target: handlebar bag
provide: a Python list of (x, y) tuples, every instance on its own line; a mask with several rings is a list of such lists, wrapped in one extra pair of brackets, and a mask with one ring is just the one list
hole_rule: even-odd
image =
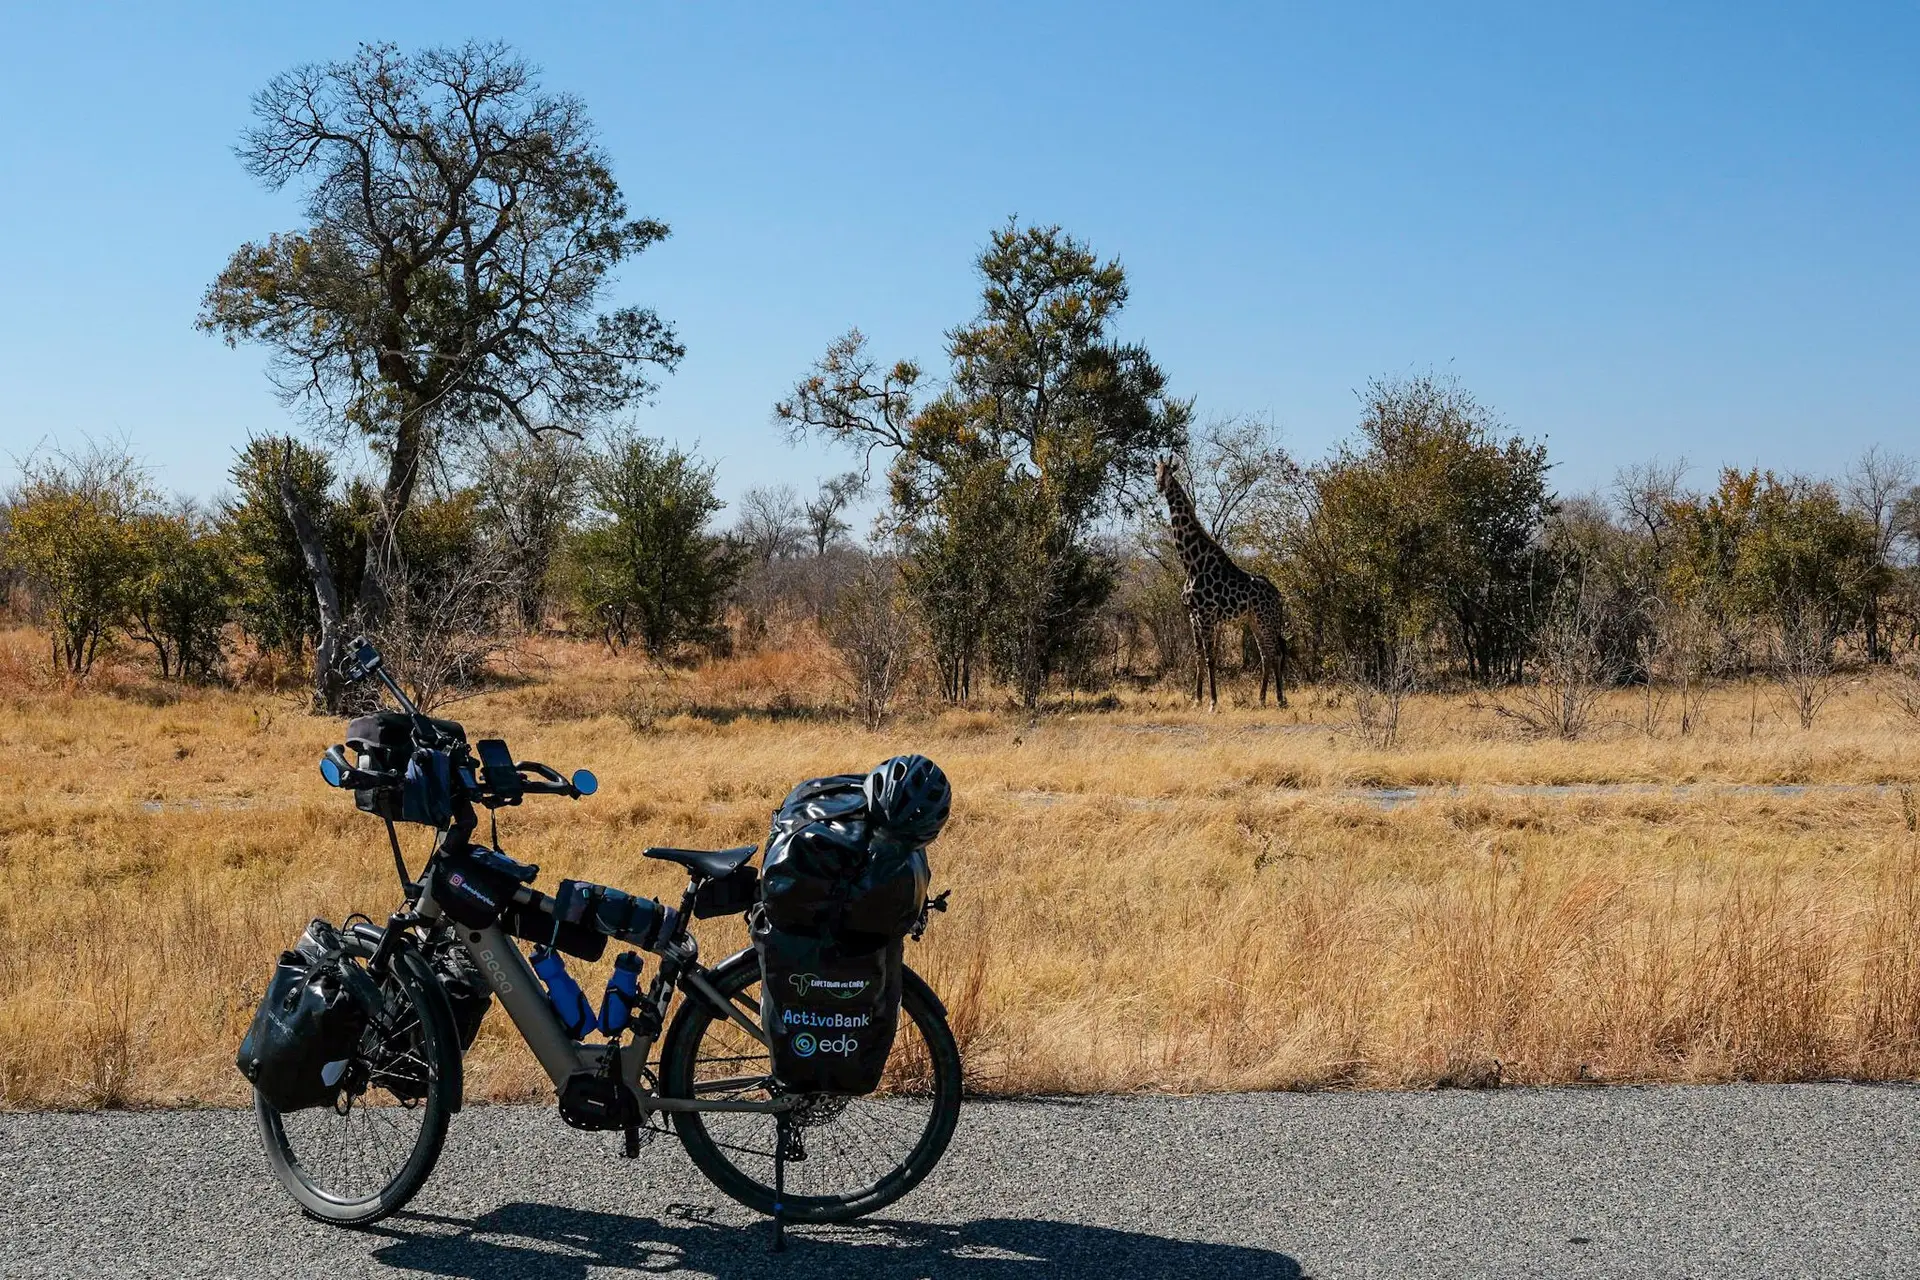
[(761, 1018), (770, 1043), (775, 1077), (790, 1090), (853, 1095), (870, 1094), (879, 1085), (897, 1029), (902, 988), (902, 944), (899, 939), (864, 953), (848, 953), (833, 941), (773, 928), (762, 913), (756, 913), (752, 935), (762, 974)]
[(236, 1058), (236, 1066), (275, 1110), (290, 1112), (335, 1102), (369, 1021), (380, 1002), (378, 990), (354, 960), (341, 954), (336, 945), (317, 960), (300, 950), (283, 951)]
[[(403, 712), (381, 711), (350, 720), (347, 730), (345, 744), (360, 754), (360, 767), (386, 772), (398, 772), (407, 764), (415, 748), (412, 718)], [(437, 733), (460, 742), (467, 741), (464, 729), (460, 722), (428, 717), (428, 722)]]
[[(415, 749), (412, 718), (402, 712), (383, 711), (349, 721), (345, 742), (357, 755), (356, 763), (361, 768), (386, 773), (411, 772)], [(435, 826), (451, 817), (449, 793), (445, 817), (423, 817), (407, 816), (407, 786), (356, 789), (356, 808), (395, 821), (421, 821)], [(429, 718), (430, 725), (442, 736), (465, 742), (464, 726), (455, 721)], [(418, 811), (422, 799), (417, 792), (413, 802)], [(450, 769), (447, 790), (451, 789)], [(427, 811), (437, 815), (437, 808)]]

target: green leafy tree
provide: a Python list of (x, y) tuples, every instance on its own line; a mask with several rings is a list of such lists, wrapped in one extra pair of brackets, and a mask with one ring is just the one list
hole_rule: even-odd
[(374, 532), (358, 584), (362, 619), (378, 621), (394, 537), (439, 447), (500, 423), (531, 433), (581, 428), (651, 392), (650, 369), (673, 367), (683, 353), (669, 325), (644, 307), (600, 309), (614, 269), (668, 234), (663, 223), (631, 216), (580, 101), (541, 89), (530, 66), (499, 44), (470, 44), (406, 54), (390, 45), (367, 45), (351, 60), (300, 67), (275, 78), (254, 100), (255, 123), (238, 150), (245, 168), (272, 190), (296, 183), (305, 189), (307, 226), (241, 246), (208, 290), (198, 323), (229, 342), (256, 341), (273, 351), (278, 387), (328, 425), (359, 430), (386, 461)]
[[(1099, 520), (1144, 499), (1154, 457), (1184, 447), (1191, 405), (1168, 396), (1166, 377), (1141, 345), (1117, 340), (1111, 330), (1128, 297), (1124, 270), (1056, 227), (1025, 227), (1012, 221), (996, 231), (976, 263), (982, 282), (980, 312), (946, 336), (951, 371), (945, 389), (922, 405), (923, 373), (911, 360), (880, 367), (857, 330), (836, 341), (774, 413), (796, 435), (818, 434), (866, 451), (889, 451), (893, 519), (914, 563), (907, 580), (936, 637), (949, 697), (970, 686), (972, 656), (984, 646), (1029, 706), (1083, 643), (1085, 629), (1113, 587), (1112, 566), (1090, 548)], [(1006, 534), (1003, 545), (976, 540), (990, 528)]]
[(195, 510), (145, 516), (139, 526), (143, 569), (132, 596), (129, 627), (133, 635), (153, 648), (162, 677), (205, 682), (218, 677), (225, 657), (225, 632), (234, 610), (235, 578), (229, 544), (219, 531)]
[(1383, 671), (1412, 640), (1438, 631), (1473, 680), (1517, 679), (1550, 584), (1551, 560), (1541, 552), (1539, 537), (1552, 508), (1544, 446), (1499, 434), (1498, 422), (1453, 380), (1428, 376), (1377, 381), (1370, 386), (1358, 440), (1308, 472), (1303, 514), (1286, 539), (1286, 574), (1312, 627), (1312, 650), (1318, 658)]
[(1671, 588), (1679, 599), (1699, 601), (1724, 627), (1757, 623), (1779, 631), (1786, 647), (1809, 654), (1808, 661), (1825, 659), (1837, 641), (1861, 619), (1869, 601), (1885, 584), (1887, 571), (1872, 522), (1847, 508), (1830, 485), (1766, 472), (1726, 469), (1715, 493), (1676, 501), (1671, 508), (1677, 545), (1670, 571)]
[(156, 502), (145, 471), (127, 452), (95, 445), (82, 455), (54, 455), (29, 460), (12, 508), (5, 553), (8, 563), (21, 574), (49, 631), (54, 665), (77, 678), (86, 676), (110, 636), (128, 621), (147, 563), (143, 524)]
[(596, 626), (612, 649), (639, 640), (650, 656), (661, 661), (679, 644), (718, 645), (724, 638), (722, 610), (726, 594), (741, 571), (738, 558), (707, 526), (723, 506), (713, 492), (713, 467), (659, 441), (623, 432), (586, 462), (587, 521), (573, 541), (570, 569), (576, 605)]

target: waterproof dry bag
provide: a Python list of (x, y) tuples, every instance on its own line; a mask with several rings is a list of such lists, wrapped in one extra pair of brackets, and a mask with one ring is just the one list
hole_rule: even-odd
[(236, 1066), (270, 1105), (284, 1113), (332, 1103), (339, 1094), (370, 1018), (382, 1002), (377, 988), (355, 961), (341, 953), (336, 944), (315, 957), (317, 938), (311, 928), (300, 949), (283, 951), (236, 1058)]
[(795, 1091), (859, 1095), (872, 1092), (880, 1083), (896, 1031), (901, 997), (902, 943), (898, 940), (864, 953), (848, 954), (831, 942), (775, 929), (757, 913), (752, 937), (762, 970), (762, 1024), (768, 1034), (776, 1079)]

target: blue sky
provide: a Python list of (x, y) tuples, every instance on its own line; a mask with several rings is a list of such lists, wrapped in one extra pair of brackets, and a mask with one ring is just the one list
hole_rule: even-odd
[(1201, 413), (1270, 417), (1306, 459), (1350, 432), (1368, 378), (1432, 367), (1451, 371), (1521, 433), (1546, 438), (1563, 492), (1603, 485), (1621, 463), (1685, 454), (1701, 482), (1722, 462), (1834, 473), (1870, 442), (1920, 450), (1920, 11), (1913, 6), (1127, 5), (1113, 3), (440, 5), (31, 6), (12, 0), (0, 37), (0, 455), (97, 436), (127, 436), (169, 490), (210, 495), (248, 433), (286, 428), (259, 349), (231, 349), (191, 328), (202, 290), (239, 242), (298, 224), (296, 198), (255, 188), (230, 154), (255, 90), (291, 64), (349, 56), (360, 39), (416, 45), (504, 38), (590, 106), (635, 211), (667, 220), (675, 234), (623, 275), (617, 300), (651, 304), (677, 324), (690, 354), (638, 423), (716, 458), (723, 493), (843, 470), (848, 460), (785, 446), (768, 409), (832, 337), (857, 323), (881, 352), (939, 364), (941, 333), (975, 309), (971, 256), (1006, 215), (1061, 224), (1127, 265), (1134, 293), (1124, 332), (1145, 342)]

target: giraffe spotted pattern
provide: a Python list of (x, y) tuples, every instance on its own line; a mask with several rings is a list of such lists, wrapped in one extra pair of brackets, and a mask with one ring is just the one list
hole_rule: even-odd
[(1271, 675), (1278, 706), (1286, 706), (1284, 683), (1286, 652), (1284, 605), (1278, 590), (1267, 577), (1241, 569), (1199, 521), (1191, 498), (1174, 473), (1175, 461), (1167, 457), (1156, 464), (1156, 486), (1168, 505), (1172, 527), (1186, 579), (1182, 593), (1196, 645), (1196, 702), (1206, 698), (1217, 711), (1216, 654), (1217, 631), (1223, 623), (1245, 619), (1251, 628), (1261, 659), (1260, 703), (1265, 704), (1268, 679)]

